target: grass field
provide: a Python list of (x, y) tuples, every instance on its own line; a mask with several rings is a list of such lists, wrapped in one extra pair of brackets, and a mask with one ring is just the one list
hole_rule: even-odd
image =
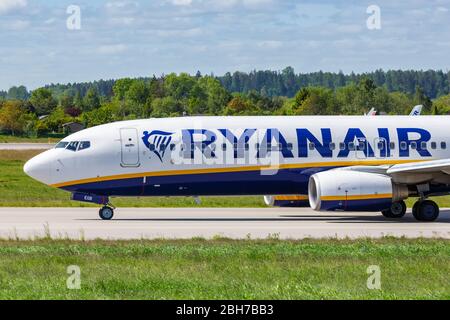
[[(152, 241), (110, 242), (105, 241), (83, 242), (44, 240), (33, 242), (0, 241), (0, 299), (356, 299), (450, 299), (450, 248), (448, 240), (417, 240), (395, 239), (367, 240), (322, 240), (282, 241), (274, 239), (254, 241), (250, 240), (238, 241), (222, 239), (212, 240), (193, 239), (181, 241), (156, 240)], [(66, 286), (68, 265), (79, 265), (81, 273), (81, 290), (69, 290)], [(381, 290), (368, 290), (367, 285), (367, 268), (371, 265), (378, 265), (381, 271)]]
[[(69, 193), (46, 186), (30, 178), (23, 173), (23, 166), (26, 160), (42, 151), (0, 151), (0, 207), (87, 207), (93, 205), (71, 201)], [(165, 197), (143, 198), (114, 198), (113, 203), (118, 207), (240, 207), (244, 208), (257, 207), (266, 207), (262, 197), (203, 197), (201, 205), (197, 205), (192, 198), (180, 197), (167, 198)], [(441, 197), (433, 199), (442, 207), (450, 207), (450, 197)], [(410, 199), (406, 202), (410, 207), (414, 204), (414, 199)]]
[[(43, 151), (0, 151), (0, 207), (82, 207), (97, 206), (84, 203), (71, 201), (69, 193), (58, 189), (51, 188), (28, 177), (23, 171), (23, 166), (26, 160)], [(264, 207), (263, 197), (203, 197), (201, 205), (197, 205), (193, 199), (185, 197), (179, 198), (153, 197), (155, 198), (131, 198), (113, 198), (114, 205), (118, 207)]]
[(55, 143), (61, 140), (61, 138), (52, 138), (54, 137), (48, 138), (45, 137), (41, 138), (34, 138), (22, 137), (7, 135), (0, 135), (0, 143)]

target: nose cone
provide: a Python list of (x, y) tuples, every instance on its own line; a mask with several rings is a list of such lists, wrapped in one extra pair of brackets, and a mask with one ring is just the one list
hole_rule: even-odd
[(50, 184), (51, 180), (51, 163), (46, 153), (34, 157), (25, 164), (23, 169), (26, 174), (36, 180), (46, 184)]

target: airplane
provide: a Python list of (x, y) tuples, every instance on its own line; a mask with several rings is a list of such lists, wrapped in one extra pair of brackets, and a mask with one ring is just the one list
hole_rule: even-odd
[[(308, 195), (277, 195), (278, 196), (270, 195), (264, 196), (264, 201), (267, 206), (278, 207), (308, 207), (310, 206), (308, 198)], [(410, 116), (420, 116), (424, 105), (417, 105), (411, 110)], [(371, 108), (369, 112), (364, 115), (369, 116), (376, 116), (378, 111), (374, 108)]]
[(422, 109), (423, 109), (423, 105), (418, 105), (414, 107), (410, 114), (410, 116), (417, 116), (421, 115)]
[(357, 116), (267, 116), (215, 117), (187, 117), (137, 120), (117, 122), (86, 129), (68, 136), (51, 149), (29, 160), (24, 166), (24, 172), (40, 182), (70, 192), (72, 200), (100, 204), (99, 217), (107, 221), (113, 218), (115, 207), (109, 202), (112, 197), (182, 196), (288, 195), (302, 197), (306, 195), (311, 208), (317, 211), (356, 211), (379, 212), (391, 219), (403, 217), (407, 210), (404, 199), (418, 197), (411, 214), (419, 221), (435, 221), (439, 215), (439, 207), (430, 197), (450, 194), (450, 181), (449, 116), (379, 116), (375, 117)]

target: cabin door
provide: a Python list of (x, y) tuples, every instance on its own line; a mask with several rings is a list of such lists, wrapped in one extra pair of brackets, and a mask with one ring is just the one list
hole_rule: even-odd
[(124, 167), (137, 167), (140, 165), (139, 158), (139, 151), (138, 134), (137, 129), (133, 128), (120, 128), (121, 142), (121, 165)]

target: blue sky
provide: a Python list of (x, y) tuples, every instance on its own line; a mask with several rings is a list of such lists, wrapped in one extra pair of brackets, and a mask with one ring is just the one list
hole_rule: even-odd
[[(66, 83), (125, 77), (158, 75), (171, 72), (212, 73), (220, 75), (226, 72), (266, 69), (279, 70), (289, 65), (294, 67), (296, 72), (325, 71), (363, 72), (378, 69), (438, 69), (449, 70), (450, 44), (450, 0), (372, 0), (368, 1), (320, 0), (313, 1), (293, 0), (155, 0), (151, 1), (129, 0), (70, 0), (0, 0), (0, 89), (6, 89), (13, 85), (23, 84), (32, 89), (52, 82)], [(67, 7), (72, 4), (81, 7), (81, 30), (66, 29)], [(381, 8), (381, 30), (369, 30), (366, 25), (369, 14), (365, 11), (373, 3)]]

